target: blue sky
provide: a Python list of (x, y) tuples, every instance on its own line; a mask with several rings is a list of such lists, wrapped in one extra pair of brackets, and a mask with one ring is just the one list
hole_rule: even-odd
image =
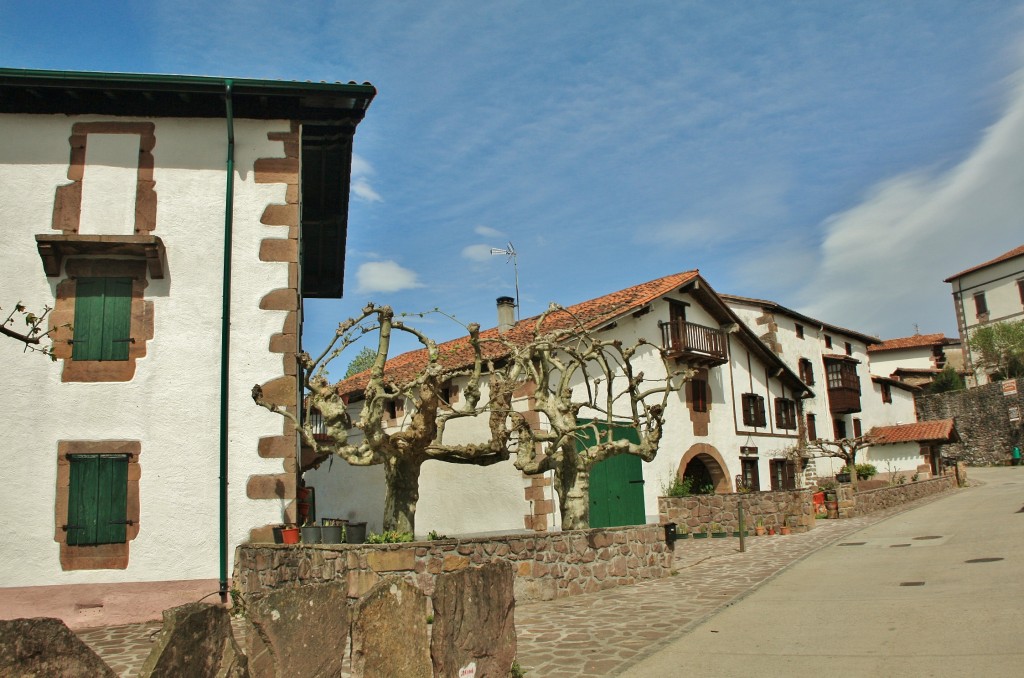
[[(522, 316), (536, 314), (551, 301), (570, 304), (673, 272), (698, 268), (718, 291), (771, 299), (839, 325), (886, 337), (955, 329), (947, 276), (1024, 243), (1024, 11), (1022, 2), (563, 2), (211, 2), (79, 3), (68, 5), (0, 0), (0, 64), (8, 67), (148, 72), (374, 83), (379, 92), (356, 136), (345, 299), (309, 304), (305, 343), (311, 350), (323, 344), (335, 325), (371, 299), (410, 313), (439, 307), (463, 321), (494, 325), (494, 297), (513, 293), (513, 267), (487, 251), (511, 241), (518, 252)], [(461, 332), (453, 323), (428, 317), (423, 328), (441, 340)]]

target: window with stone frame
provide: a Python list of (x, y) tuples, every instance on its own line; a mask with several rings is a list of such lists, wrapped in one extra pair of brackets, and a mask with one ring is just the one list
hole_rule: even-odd
[(862, 436), (862, 423), (859, 418), (855, 418), (851, 421), (853, 421), (853, 431), (854, 437), (858, 438)]
[(83, 277), (76, 280), (75, 310), (74, 314), (72, 346), (72, 359), (79, 361), (89, 360), (102, 361), (127, 361), (129, 354), (129, 344), (135, 341), (130, 335), (131, 323), (132, 279), (119, 277)]
[(785, 398), (775, 398), (775, 412), (776, 426), (781, 429), (793, 429), (797, 428), (796, 417), (796, 404), (794, 400)]
[(892, 396), (891, 385), (886, 383), (880, 383), (881, 398), (882, 402), (888, 404), (892, 404)]
[(796, 338), (800, 339), (804, 339), (804, 326), (800, 324), (795, 324), (795, 330)]
[(831, 349), (833, 344), (831, 336), (826, 334), (825, 336), (824, 334), (824, 339), (825, 347)]
[(774, 459), (769, 462), (771, 488), (773, 491), (796, 490), (796, 463), (792, 461), (783, 459)]
[(67, 532), (67, 545), (76, 546), (125, 543), (128, 522), (127, 515), (127, 480), (129, 456), (124, 454), (70, 454), (68, 458), (70, 469), (67, 524), (63, 527)]
[(690, 381), (691, 386), (693, 411), (698, 412), (708, 412), (709, 391), (708, 380), (695, 378)]
[(741, 398), (743, 423), (747, 426), (758, 427), (766, 427), (766, 415), (764, 398), (759, 395), (751, 393), (744, 393)]

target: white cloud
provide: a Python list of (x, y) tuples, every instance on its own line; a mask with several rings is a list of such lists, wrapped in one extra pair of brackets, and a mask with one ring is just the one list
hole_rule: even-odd
[(940, 172), (923, 170), (898, 176), (879, 183), (860, 204), (825, 221), (820, 264), (816, 273), (810, 276), (801, 294), (809, 312), (823, 319), (888, 336), (911, 335), (915, 322), (925, 331), (956, 332), (946, 276), (992, 258), (1024, 242), (1021, 216), (1024, 212), (1024, 117), (1024, 87), (1018, 76), (1013, 98), (1001, 119), (989, 128), (969, 156), (952, 168)]
[(505, 234), (502, 232), (487, 226), (480, 225), (474, 228), (474, 232), (481, 236), (501, 239), (505, 238)]
[(352, 157), (351, 172), (351, 192), (358, 198), (368, 202), (383, 202), (383, 197), (370, 185), (370, 177), (375, 174), (374, 170), (370, 163), (364, 158), (357, 154), (353, 153)]
[(491, 246), (483, 244), (475, 244), (464, 247), (461, 253), (463, 257), (472, 261), (481, 262), (489, 260), (492, 256), (490, 253)]
[(362, 293), (377, 292), (392, 292), (423, 287), (414, 271), (404, 268), (397, 263), (390, 261), (367, 262), (359, 266), (357, 276), (358, 292)]

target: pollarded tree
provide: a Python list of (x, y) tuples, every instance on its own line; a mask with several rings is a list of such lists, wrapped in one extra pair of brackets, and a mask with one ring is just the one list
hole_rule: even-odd
[[(509, 430), (504, 424), (505, 413), (510, 409), (512, 391), (492, 388), (486, 401), (482, 401), (480, 384), (486, 372), (478, 325), (469, 325), (467, 342), (471, 352), (469, 363), (449, 368), (442, 359), (435, 341), (397, 317), (389, 306), (366, 305), (360, 316), (341, 322), (330, 345), (315, 360), (305, 353), (299, 356), (305, 393), (304, 416), (300, 417), (264, 399), (261, 386), (253, 387), (254, 402), (293, 421), (305, 444), (321, 459), (335, 454), (353, 466), (384, 465), (386, 490), (383, 529), (413, 533), (419, 492), (419, 478), (422, 465), (431, 459), (455, 463), (489, 465), (509, 459)], [(357, 399), (330, 383), (327, 370), (331, 362), (362, 337), (376, 333), (377, 348)], [(490, 438), (474, 444), (448, 445), (443, 440), (449, 420), (480, 416), (491, 412)], [(411, 334), (424, 346), (413, 369), (403, 374), (385, 374), (393, 337), (394, 331)], [(400, 409), (399, 404), (410, 403), (411, 412), (398, 430), (388, 430), (385, 414)], [(456, 407), (448, 402), (446, 386), (453, 378), (466, 378), (461, 402)], [(319, 413), (326, 437), (321, 435), (312, 413)]]
[(864, 435), (853, 438), (844, 438), (836, 440), (828, 440), (820, 439), (812, 441), (808, 444), (806, 449), (812, 453), (817, 452), (824, 456), (842, 459), (850, 470), (851, 488), (856, 491), (857, 485), (856, 459), (860, 451), (869, 448), (874, 444), (869, 435)]
[[(554, 471), (554, 486), (559, 498), (563, 530), (589, 528), (589, 488), (591, 471), (596, 464), (617, 455), (633, 454), (650, 463), (656, 456), (663, 433), (663, 416), (669, 396), (681, 388), (691, 372), (675, 368), (665, 350), (641, 337), (629, 346), (617, 339), (603, 339), (566, 309), (553, 304), (534, 323), (525, 336), (508, 334), (494, 338), (508, 353), (508, 365), (517, 367), (513, 376), (531, 391), (528, 408), (544, 416), (545, 427), (530, 426), (522, 412), (510, 410), (508, 422), (516, 431), (516, 468), (529, 475)], [(635, 369), (634, 360), (643, 354), (657, 356), (656, 367), (659, 373), (650, 378)], [(631, 441), (615, 434), (625, 426), (637, 431), (638, 441)]]

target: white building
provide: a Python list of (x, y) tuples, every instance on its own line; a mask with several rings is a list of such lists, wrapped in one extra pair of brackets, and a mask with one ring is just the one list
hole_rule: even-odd
[[(876, 426), (914, 422), (913, 388), (891, 379), (872, 377), (867, 368), (866, 347), (880, 340), (820, 322), (768, 302), (717, 294), (695, 270), (662, 278), (568, 307), (585, 326), (630, 345), (639, 337), (659, 338), (680, 363), (696, 370), (695, 377), (670, 399), (665, 418), (665, 434), (656, 460), (644, 465), (638, 457), (618, 457), (600, 463), (592, 477), (591, 500), (595, 506), (595, 494), (620, 497), (624, 508), (610, 524), (657, 520), (657, 498), (673, 476), (688, 476), (720, 493), (737, 491), (737, 480), (754, 490), (787, 489), (801, 486), (804, 469), (786, 453), (807, 438), (861, 435)], [(423, 466), (416, 522), (418, 533), (432, 531), (455, 534), (559, 527), (558, 509), (549, 478), (523, 476), (510, 461), (484, 468), (429, 461)], [(383, 473), (379, 467), (354, 468), (337, 459), (305, 474), (306, 483), (316, 488), (319, 515), (368, 521), (370, 530), (379, 530), (383, 506)], [(487, 428), (481, 420), (465, 420), (453, 431), (458, 441), (479, 439)], [(417, 351), (397, 356), (388, 362), (388, 373), (401, 373), (419, 360)], [(442, 355), (468, 357), (464, 338), (438, 346)], [(661, 365), (653, 351), (638, 358), (647, 376), (660, 375)], [(339, 385), (339, 391), (357, 399), (365, 381), (355, 377)], [(828, 460), (819, 460), (807, 475), (834, 473)], [(398, 407), (389, 424), (397, 429), (409, 413)], [(620, 465), (605, 475), (596, 471), (603, 463)], [(601, 527), (606, 519), (592, 514), (591, 525)], [(535, 318), (521, 320), (516, 327), (531, 326)], [(518, 406), (528, 410), (525, 394)]]
[[(882, 342), (877, 338), (815, 319), (771, 301), (728, 295), (722, 295), (729, 305), (777, 355), (800, 374), (803, 381), (815, 390), (815, 395), (803, 403), (807, 438), (835, 439), (860, 436), (875, 427), (916, 422), (913, 394), (919, 389), (908, 384), (874, 373), (874, 366), (869, 363), (869, 348)], [(824, 477), (831, 475), (842, 464), (837, 460), (818, 458), (810, 472)]]
[(984, 325), (1004, 321), (1017, 321), (1024, 318), (1024, 244), (986, 262), (970, 268), (945, 279), (952, 287), (953, 300), (961, 342), (964, 350), (965, 368), (978, 385), (989, 383), (989, 376), (977, 366), (977, 356), (969, 347), (968, 340), (974, 330)]
[(868, 346), (868, 353), (873, 374), (884, 376), (912, 385), (923, 386), (929, 384), (948, 366), (961, 373), (963, 366), (963, 355), (959, 341), (945, 337), (941, 332), (890, 339)]
[[(4, 364), (5, 462), (0, 503), (8, 526), (0, 540), (0, 567), (4, 587), (117, 584), (195, 580), (211, 592), (226, 594), (227, 569), (236, 544), (269, 534), (269, 527), (295, 511), (297, 438), (280, 417), (254, 406), (249, 393), (255, 382), (282, 406), (297, 407), (296, 363), (304, 297), (341, 297), (352, 137), (376, 91), (370, 85), (306, 83), (178, 76), (2, 70), (0, 74), (0, 303), (5, 309), (20, 301), (36, 311), (50, 305), (55, 362), (22, 353), (21, 344), (0, 336), (0, 358)], [(88, 594), (100, 605), (117, 597), (115, 586)]]

